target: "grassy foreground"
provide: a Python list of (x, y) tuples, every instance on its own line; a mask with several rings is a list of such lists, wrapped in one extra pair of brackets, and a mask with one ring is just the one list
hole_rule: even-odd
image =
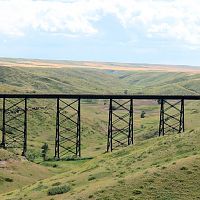
[(51, 176), (54, 174), (51, 169), (48, 168), (28, 161), (20, 156), (18, 156), (8, 151), (0, 149), (0, 185), (1, 191), (5, 192), (13, 190), (17, 188), (20, 188), (24, 186), (24, 185), (31, 184), (37, 181)]
[[(3, 199), (69, 199), (135, 199), (196, 199), (200, 198), (200, 143), (199, 130), (196, 130), (178, 135), (169, 135), (164, 137), (149, 139), (145, 141), (137, 143), (135, 146), (129, 147), (112, 153), (102, 154), (91, 160), (84, 163), (79, 160), (77, 166), (67, 172), (59, 174), (20, 189), (0, 196)], [(63, 186), (70, 188), (65, 194), (52, 195), (48, 195), (48, 191), (55, 187), (60, 187)]]

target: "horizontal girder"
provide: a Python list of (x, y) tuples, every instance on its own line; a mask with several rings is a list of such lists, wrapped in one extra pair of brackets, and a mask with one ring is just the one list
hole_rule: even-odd
[(63, 99), (139, 99), (143, 100), (148, 99), (159, 99), (178, 100), (182, 99), (187, 100), (200, 100), (200, 95), (117, 95), (91, 94), (0, 94), (0, 98), (25, 98), (52, 99), (62, 98)]

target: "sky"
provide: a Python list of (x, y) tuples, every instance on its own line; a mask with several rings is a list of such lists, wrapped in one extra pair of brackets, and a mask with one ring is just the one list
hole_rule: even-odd
[(0, 0), (0, 57), (29, 58), (47, 59), (104, 61), (117, 62), (139, 63), (176, 64), (200, 66), (200, 0), (56, 0)]

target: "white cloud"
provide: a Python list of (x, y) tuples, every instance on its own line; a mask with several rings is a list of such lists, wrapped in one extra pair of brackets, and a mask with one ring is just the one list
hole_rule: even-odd
[(51, 1), (44, 1), (22, 0), (4, 0), (0, 2), (0, 32), (4, 34), (12, 35), (17, 36), (22, 36), (25, 34), (26, 30), (30, 28), (35, 30), (39, 30), (47, 32), (58, 33), (64, 33), (68, 32), (73, 33), (95, 34), (98, 31), (93, 27), (91, 23), (96, 20), (93, 16), (92, 10), (87, 8), (83, 1), (77, 1), (72, 3)]
[(0, 0), (0, 33), (7, 35), (21, 36), (25, 35), (27, 30), (44, 31), (58, 34), (75, 35), (79, 34), (90, 35), (99, 33), (95, 26), (95, 22), (101, 19), (108, 14), (115, 16), (124, 28), (136, 28), (142, 32), (147, 37), (160, 37), (170, 39), (181, 40), (184, 44), (193, 45), (200, 45), (200, 4), (199, 0), (85, 0), (63, 1), (19, 0)]

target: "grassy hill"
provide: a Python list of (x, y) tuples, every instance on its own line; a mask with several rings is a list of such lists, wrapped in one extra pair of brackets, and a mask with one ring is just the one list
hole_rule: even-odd
[(153, 94), (191, 94), (195, 95), (200, 93), (200, 74), (195, 74), (179, 72), (140, 71), (128, 71), (110, 70), (106, 70), (83, 68), (75, 68), (71, 67), (65, 68), (34, 68), (34, 66), (30, 68), (22, 67), (7, 67), (1, 66), (0, 69), (0, 92), (15, 92), (48, 93), (105, 93), (114, 93), (121, 94), (126, 90), (130, 93)]
[[(100, 155), (93, 159), (84, 163), (77, 161), (78, 165), (71, 170), (52, 177), (23, 188), (1, 196), (1, 199), (78, 199), (145, 199), (198, 199), (200, 195), (199, 191), (200, 187), (200, 143), (199, 130), (197, 130), (178, 135), (170, 135), (163, 137), (150, 139), (136, 144), (135, 146), (130, 147), (111, 153)], [(48, 195), (48, 193), (52, 188), (64, 186), (63, 185), (69, 186), (70, 190), (63, 194), (52, 196)]]
[(39, 180), (49, 177), (53, 175), (53, 171), (52, 171), (46, 167), (30, 162), (29, 162), (24, 158), (20, 157), (15, 154), (2, 149), (0, 149), (0, 188), (2, 192), (5, 192), (10, 191), (14, 189), (23, 187), (24, 185), (31, 184)]
[[(116, 92), (120, 92), (120, 89), (124, 87), (120, 83), (118, 84), (117, 79), (111, 75), (105, 73), (100, 70), (92, 70), (82, 69), (80, 74), (79, 69), (58, 69), (26, 68), (1, 67), (0, 73), (1, 73), (0, 79), (1, 85), (1, 92), (16, 92), (23, 91), (21, 92), (57, 93), (98, 93), (96, 92), (103, 93), (107, 93), (111, 91)], [(107, 88), (109, 84), (113, 88)], [(13, 88), (12, 91), (8, 88)]]
[[(54, 154), (55, 128), (56, 115), (55, 110), (57, 103), (53, 100), (28, 100), (28, 107), (43, 107), (43, 109), (28, 112), (28, 157), (34, 157), (33, 162), (28, 162), (19, 156), (15, 157), (16, 150), (10, 151), (0, 151), (0, 162), (6, 163), (6, 167), (2, 167), (0, 173), (0, 193), (11, 192), (1, 195), (0, 199), (74, 199), (78, 200), (87, 199), (160, 199), (164, 200), (171, 199), (196, 199), (200, 198), (199, 192), (200, 178), (200, 158), (199, 115), (200, 111), (199, 102), (186, 102), (186, 133), (179, 135), (172, 134), (158, 139), (159, 106), (157, 102), (152, 100), (144, 101), (134, 101), (134, 111), (135, 145), (112, 153), (105, 154), (107, 138), (108, 101), (93, 101), (87, 100), (81, 102), (82, 159), (67, 161), (52, 161)], [(35, 67), (31, 60), (33, 67), (18, 67), (19, 61), (12, 60), (13, 66), (0, 66), (0, 92), (13, 93), (76, 93), (123, 94), (127, 92), (131, 94), (189, 94), (196, 95), (200, 93), (200, 74), (196, 73), (152, 71), (127, 71), (119, 70), (71, 67), (63, 68), (51, 68)], [(48, 157), (50, 161), (43, 162), (41, 156), (41, 146), (46, 141), (49, 146)], [(47, 195), (58, 191), (67, 192), (59, 195)], [(145, 111), (145, 119), (140, 117), (141, 111)], [(77, 67), (82, 63), (76, 62)], [(0, 99), (0, 113), (2, 103)], [(0, 121), (2, 121), (2, 115), (0, 115)], [(4, 181), (10, 179), (14, 181)], [(94, 65), (102, 65), (97, 63)]]

